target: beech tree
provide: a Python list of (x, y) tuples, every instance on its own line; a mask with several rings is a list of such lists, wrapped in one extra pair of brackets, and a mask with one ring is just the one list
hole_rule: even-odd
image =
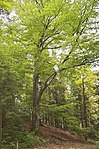
[[(4, 11), (7, 13), (9, 12), (10, 13), (12, 6), (11, 8), (11, 3), (6, 1), (6, 0), (1, 1), (3, 0), (1, 0), (0, 3), (0, 25), (2, 28), (2, 15)], [(3, 31), (1, 27), (0, 30), (0, 49), (1, 47), (0, 54), (0, 60), (1, 58), (0, 63), (0, 76), (1, 78), (0, 85), (2, 81), (2, 74), (5, 72), (2, 72), (2, 69), (4, 69), (4, 66), (2, 64), (2, 45), (3, 41), (2, 37)], [(0, 87), (0, 144), (1, 146), (2, 136), (2, 129), (3, 125), (2, 118), (3, 120), (2, 115), (2, 93), (1, 95), (2, 90)]]
[(93, 71), (90, 67), (86, 66), (82, 66), (81, 68), (75, 70), (74, 73), (73, 75), (72, 73), (71, 86), (71, 96), (74, 96), (76, 100), (75, 103), (76, 101), (77, 107), (77, 111), (79, 111), (75, 113), (78, 113), (79, 122), (80, 126), (84, 132), (85, 139), (87, 139), (88, 135), (87, 129), (89, 128), (90, 129), (92, 116), (91, 111), (92, 107), (92, 103), (91, 99), (93, 98), (93, 103), (95, 103), (96, 104), (96, 108), (97, 110), (97, 105), (95, 101), (94, 99), (95, 97), (95, 87), (98, 77), (96, 75), (95, 71)]
[(98, 61), (99, 56), (98, 49), (98, 43), (97, 38), (98, 34), (91, 32), (90, 29), (92, 25), (92, 21), (96, 17), (97, 13), (95, 9), (98, 3), (98, 0), (82, 1), (84, 0), (68, 1), (58, 0), (54, 1), (38, 0), (32, 1), (26, 0), (20, 1), (16, 0), (13, 6), (13, 10), (15, 11), (15, 16), (5, 30), (5, 42), (11, 51), (15, 66), (16, 65), (21, 66), (24, 70), (24, 75), (32, 73), (33, 88), (32, 99), (33, 104), (32, 115), (32, 129), (34, 130), (39, 129), (40, 121), (40, 106), (41, 98), (43, 94), (47, 87), (51, 84), (53, 80), (57, 75), (63, 71), (69, 71), (74, 68), (81, 65), (90, 64)]

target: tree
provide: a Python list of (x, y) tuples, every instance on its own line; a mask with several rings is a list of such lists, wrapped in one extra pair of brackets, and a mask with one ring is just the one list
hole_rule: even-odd
[(4, 11), (5, 9), (6, 13), (10, 13), (10, 12), (12, 8), (11, 4), (12, 0), (6, 1), (8, 0), (1, 0), (0, 3), (0, 13)]
[(0, 102), (0, 143), (2, 139), (2, 106)]
[[(54, 79), (53, 83), (48, 87), (42, 97), (42, 100), (40, 104), (41, 108), (41, 121), (42, 121), (47, 124), (55, 126), (60, 128), (62, 123), (63, 122), (58, 119), (62, 119), (62, 115), (61, 112), (62, 104), (63, 106), (66, 102), (65, 101), (65, 88), (66, 88), (62, 81), (58, 78), (56, 79)], [(59, 114), (58, 115), (58, 111), (60, 111)], [(59, 116), (60, 115), (61, 115), (61, 117)]]
[[(10, 10), (11, 10), (11, 5), (10, 2), (7, 2), (7, 1), (2, 1), (2, 0), (0, 1), (0, 16), (2, 15), (3, 12), (5, 10), (7, 13), (9, 12), (10, 13)], [(4, 135), (2, 134), (2, 127), (3, 127), (3, 116), (2, 116), (2, 97), (0, 97), (0, 145), (2, 140), (2, 136)], [(2, 39), (3, 32), (2, 29), (0, 29), (0, 41), (1, 41), (0, 46), (2, 47), (2, 42), (3, 40)], [(2, 75), (2, 72), (1, 71), (2, 69), (4, 67), (2, 66), (2, 62), (0, 61), (0, 71)], [(3, 22), (2, 22), (2, 17), (0, 17), (0, 26), (2, 26)], [(1, 55), (1, 59), (2, 59), (2, 55)], [(1, 93), (0, 93), (0, 96), (1, 96)], [(2, 53), (1, 51), (0, 53)], [(0, 81), (1, 84), (1, 81)], [(1, 91), (0, 91), (1, 92)]]
[(91, 123), (92, 116), (93, 117), (91, 113), (93, 111), (90, 109), (95, 109), (93, 108), (92, 108), (95, 103), (96, 108), (95, 106), (96, 110), (97, 108), (97, 104), (95, 98), (95, 87), (98, 77), (96, 76), (96, 72), (94, 72), (91, 68), (87, 66), (84, 66), (80, 68), (75, 70), (74, 74), (72, 75), (71, 84), (71, 95), (75, 96), (76, 99), (77, 109), (76, 113), (78, 113), (77, 117), (78, 117), (80, 123), (79, 123), (81, 127), (82, 129), (83, 127), (85, 139), (87, 140), (88, 134), (91, 130), (93, 128), (90, 126), (94, 125)]
[[(98, 54), (98, 47), (95, 45), (98, 44), (97, 39), (97, 35), (92, 33), (88, 33), (90, 26), (90, 20), (96, 16), (94, 7), (98, 4), (98, 0), (90, 0), (88, 4), (86, 1), (82, 1), (78, 0), (74, 2), (69, 1), (65, 2), (62, 0), (58, 1), (44, 1), (46, 0), (40, 1), (27, 1), (25, 0), (21, 2), (15, 0), (15, 5), (13, 8), (17, 14), (16, 19), (12, 21), (12, 25), (8, 26), (7, 33), (5, 41), (8, 45), (10, 43), (9, 47), (13, 48), (13, 52), (16, 51), (16, 48), (19, 47), (21, 52), (24, 53), (24, 57), (22, 60), (29, 63), (29, 69), (32, 70), (33, 78), (33, 99), (32, 97), (33, 105), (32, 120), (33, 130), (38, 129), (40, 124), (39, 122), (40, 116), (39, 111), (40, 113), (40, 104), (41, 98), (43, 94), (47, 87), (48, 87), (59, 72), (68, 70), (75, 67), (87, 64), (90, 64), (98, 59), (99, 55)], [(54, 66), (57, 66), (59, 70), (54, 70)], [(20, 63), (21, 59), (16, 62)], [(58, 51), (62, 54), (57, 54)], [(9, 36), (11, 38), (8, 40)], [(24, 68), (24, 62), (23, 65)], [(89, 29), (88, 27), (89, 24)]]

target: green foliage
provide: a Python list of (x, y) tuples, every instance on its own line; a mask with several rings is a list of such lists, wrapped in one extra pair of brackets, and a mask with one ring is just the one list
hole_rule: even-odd
[[(13, 2), (5, 0), (0, 0), (0, 11), (5, 9), (8, 15), (12, 8), (16, 14), (14, 18), (10, 20), (10, 22), (5, 24), (0, 21), (1, 28), (0, 29), (0, 60), (0, 101), (3, 105), (3, 127), (4, 144), (10, 143), (13, 149), (16, 145), (17, 140), (18, 140), (20, 147), (28, 147), (35, 146), (40, 144), (44, 141), (33, 134), (31, 134), (24, 130), (23, 123), (28, 121), (31, 122), (33, 110), (33, 92), (35, 88), (33, 85), (33, 81), (35, 72), (37, 73), (38, 77), (36, 96), (41, 95), (39, 101), (36, 103), (40, 103), (40, 112), (41, 120), (45, 122), (45, 119), (48, 119), (46, 121), (54, 125), (57, 124), (57, 127), (60, 127), (66, 130), (70, 130), (78, 132), (80, 134), (85, 134), (90, 138), (98, 138), (98, 133), (97, 133), (99, 121), (98, 118), (98, 97), (95, 96), (95, 92), (98, 96), (98, 87), (96, 92), (95, 88), (96, 80), (98, 79), (95, 73), (88, 67), (81, 67), (81, 65), (90, 64), (96, 61), (97, 63), (99, 56), (99, 49), (98, 32), (93, 34), (90, 30), (93, 24), (96, 25), (95, 22), (90, 21), (95, 19), (98, 14), (95, 8), (98, 4), (98, 0), (82, 1), (84, 0), (75, 0), (74, 2), (68, 1), (59, 0), (53, 1), (44, 1), (46, 0), (39, 1), (23, 0), (21, 1), (17, 0)], [(88, 120), (88, 128), (80, 128), (81, 120), (81, 111), (80, 107), (82, 103), (83, 98), (82, 81), (82, 76), (84, 77), (85, 89), (85, 94), (88, 99), (86, 103), (87, 107), (88, 117), (91, 116)], [(54, 68), (54, 66), (57, 66), (59, 70), (57, 72)], [(56, 75), (56, 79), (52, 76)], [(80, 95), (81, 99), (77, 96)]]
[(6, 9), (4, 10), (8, 13), (10, 13), (10, 12), (12, 8), (11, 4), (12, 0), (6, 1), (8, 0), (0, 0), (0, 11), (4, 9)]
[(15, 136), (14, 137), (11, 141), (10, 138), (7, 136), (5, 136), (5, 140), (2, 141), (2, 144), (5, 146), (9, 145), (9, 147), (10, 145), (12, 149), (15, 149), (17, 145), (18, 142), (18, 146), (22, 148), (32, 147), (36, 147), (42, 145), (43, 144), (44, 146), (47, 142), (47, 141), (40, 137), (36, 135), (34, 134), (36, 133), (31, 133), (24, 131), (18, 131), (13, 133), (15, 133)]

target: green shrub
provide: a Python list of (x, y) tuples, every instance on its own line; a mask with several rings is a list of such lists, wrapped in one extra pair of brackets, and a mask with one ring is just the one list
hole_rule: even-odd
[[(36, 135), (34, 134), (36, 133), (29, 133), (25, 131), (17, 131), (15, 134), (14, 138), (9, 137), (7, 133), (7, 136), (5, 136), (5, 140), (3, 140), (2, 144), (3, 142), (3, 145), (7, 146), (5, 145), (10, 145), (11, 146), (11, 149), (15, 149), (17, 145), (17, 141), (19, 146), (20, 147), (24, 148), (27, 147), (36, 147), (40, 145), (48, 143), (47, 142), (47, 141), (40, 137)], [(10, 144), (9, 143), (10, 141)]]

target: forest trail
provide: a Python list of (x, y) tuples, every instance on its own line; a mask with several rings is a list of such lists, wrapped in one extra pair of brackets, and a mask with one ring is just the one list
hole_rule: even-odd
[(90, 144), (83, 140), (78, 136), (77, 135), (72, 133), (68, 131), (65, 131), (55, 127), (44, 125), (45, 126), (40, 126), (40, 131), (42, 136), (47, 139), (49, 140), (50, 144), (46, 146), (39, 147), (38, 149), (56, 149), (57, 146), (57, 149), (69, 149), (70, 147), (74, 147), (76, 149), (99, 149), (99, 146), (96, 146), (92, 144)]

